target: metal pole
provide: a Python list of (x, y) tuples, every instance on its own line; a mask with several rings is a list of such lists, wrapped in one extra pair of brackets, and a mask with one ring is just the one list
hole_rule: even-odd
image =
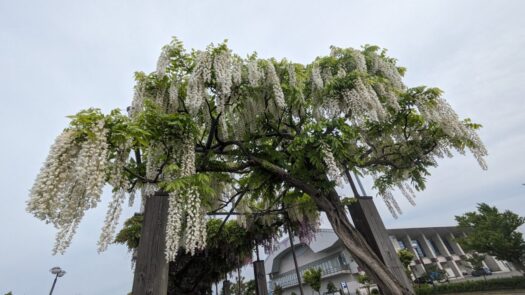
[(348, 169), (345, 169), (345, 174), (349, 182), (353, 193), (355, 198), (361, 197), (360, 196), (358, 192), (354, 182), (353, 181), (350, 173)]
[(360, 179), (356, 173), (354, 173), (354, 177), (355, 176), (359, 186), (362, 192), (362, 195), (365, 196), (366, 196), (366, 193), (364, 188), (362, 184)]
[(55, 285), (57, 281), (58, 275), (58, 273), (57, 273), (53, 283), (52, 286), (52, 287), (49, 294), (52, 295)]
[(296, 255), (294, 247), (293, 236), (291, 229), (291, 228), (288, 224), (288, 231), (291, 249), (293, 256), (294, 263), (298, 282), (299, 290), (301, 295), (304, 295), (304, 292), (302, 286), (301, 278), (298, 266)]
[(240, 295), (241, 295), (241, 276), (240, 267), (237, 268), (238, 283), (238, 287), (237, 294)]

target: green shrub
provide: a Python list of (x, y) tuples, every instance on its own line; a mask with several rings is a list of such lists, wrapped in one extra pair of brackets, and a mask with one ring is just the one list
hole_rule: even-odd
[(329, 281), (327, 284), (327, 292), (330, 293), (334, 293), (338, 291), (337, 287), (335, 285), (332, 281)]
[(500, 290), (521, 289), (525, 289), (525, 277), (513, 277), (509, 278), (505, 278), (493, 279), (485, 281), (484, 280), (472, 281), (468, 281), (456, 283), (441, 284), (437, 285), (433, 288), (432, 286), (424, 285), (416, 288), (416, 295), (438, 294), (442, 294), (462, 292), (481, 291), (495, 291)]

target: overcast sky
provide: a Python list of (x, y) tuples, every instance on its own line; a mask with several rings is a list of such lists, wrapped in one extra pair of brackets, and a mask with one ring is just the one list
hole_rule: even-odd
[[(358, 47), (364, 44), (375, 44), (389, 49), (389, 54), (399, 60), (399, 64), (408, 68), (405, 81), (408, 86), (425, 85), (441, 87), (445, 92), (446, 98), (462, 117), (468, 117), (484, 125), (480, 135), (489, 149), (488, 171), (482, 171), (472, 156), (460, 156), (440, 161), (440, 167), (433, 170), (426, 191), (418, 194), (416, 208), (401, 200), (404, 214), (394, 221), (380, 201), (376, 202), (388, 227), (408, 227), (454, 225), (454, 216), (475, 208), (477, 203), (484, 202), (525, 215), (525, 152), (525, 52), (525, 1), (519, 1), (300, 1), (136, 1), (54, 1), (0, 0), (0, 85), (2, 90), (0, 112), (0, 182), (1, 186), (0, 295), (12, 290), (15, 295), (47, 294), (53, 280), (48, 268), (59, 265), (68, 272), (58, 283), (54, 294), (112, 295), (125, 294), (131, 290), (132, 271), (129, 254), (124, 246), (112, 246), (103, 254), (97, 254), (96, 245), (105, 214), (107, 200), (86, 215), (70, 248), (63, 256), (51, 256), (55, 230), (24, 211), (28, 192), (55, 137), (68, 123), (66, 116), (87, 107), (98, 107), (107, 110), (129, 106), (132, 95), (133, 71), (153, 71), (161, 48), (173, 36), (179, 37), (188, 48), (204, 48), (207, 44), (228, 39), (231, 49), (242, 55), (257, 51), (261, 57), (277, 57), (307, 63), (319, 55), (328, 55), (330, 44), (342, 47)], [(137, 208), (129, 208), (122, 217), (128, 218)]]

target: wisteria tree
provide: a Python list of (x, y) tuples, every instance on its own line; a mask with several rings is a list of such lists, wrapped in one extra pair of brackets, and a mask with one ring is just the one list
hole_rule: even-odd
[[(96, 206), (100, 200), (103, 185), (108, 184), (114, 189), (99, 244), (99, 250), (104, 250), (112, 239), (124, 199), (129, 197), (131, 203), (138, 191), (144, 203), (153, 192), (161, 190), (169, 193), (169, 207), (166, 230), (165, 252), (167, 261), (173, 261), (180, 247), (193, 254), (206, 247), (206, 215), (228, 205), (241, 217), (254, 212), (290, 211), (289, 217), (302, 225), (296, 230), (301, 237), (308, 237), (315, 228), (319, 214), (306, 214), (297, 208), (311, 207), (325, 213), (334, 230), (354, 258), (386, 294), (410, 294), (410, 290), (403, 287), (377, 257), (348, 219), (337, 188), (350, 179), (351, 172), (373, 177), (376, 188), (393, 214), (401, 212), (390, 190), (398, 187), (412, 203), (415, 191), (424, 189), (429, 167), (436, 167), (438, 158), (470, 150), (484, 170), (486, 151), (475, 131), (481, 126), (466, 119), (462, 121), (442, 96), (440, 89), (423, 87), (407, 88), (401, 80), (405, 70), (376, 46), (364, 46), (361, 50), (332, 47), (329, 55), (316, 58), (312, 63), (304, 65), (287, 60), (261, 59), (254, 54), (244, 58), (232, 53), (225, 44), (211, 45), (204, 50), (187, 52), (177, 39), (163, 48), (155, 72), (148, 74), (137, 72), (134, 98), (127, 115), (118, 110), (105, 114), (96, 109), (83, 110), (71, 118), (71, 124), (57, 138), (31, 192), (27, 210), (37, 217), (55, 225), (58, 231), (54, 252), (61, 253), (67, 248), (85, 211)], [(260, 215), (271, 223), (272, 214)]]

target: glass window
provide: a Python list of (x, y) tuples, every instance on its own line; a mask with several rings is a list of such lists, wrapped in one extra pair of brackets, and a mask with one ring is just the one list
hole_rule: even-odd
[(447, 239), (443, 239), (443, 241), (447, 249), (451, 254), (455, 254), (455, 252), (451, 245)]
[(406, 245), (405, 245), (404, 241), (400, 240), (397, 240), (398, 243), (400, 248), (402, 249), (406, 249)]
[(435, 243), (432, 239), (429, 239), (429, 242), (436, 255), (442, 255)]
[(419, 240), (415, 239), (417, 240), (412, 240), (412, 245), (419, 256), (420, 257), (426, 257), (426, 253), (424, 252), (422, 247), (419, 241)]

